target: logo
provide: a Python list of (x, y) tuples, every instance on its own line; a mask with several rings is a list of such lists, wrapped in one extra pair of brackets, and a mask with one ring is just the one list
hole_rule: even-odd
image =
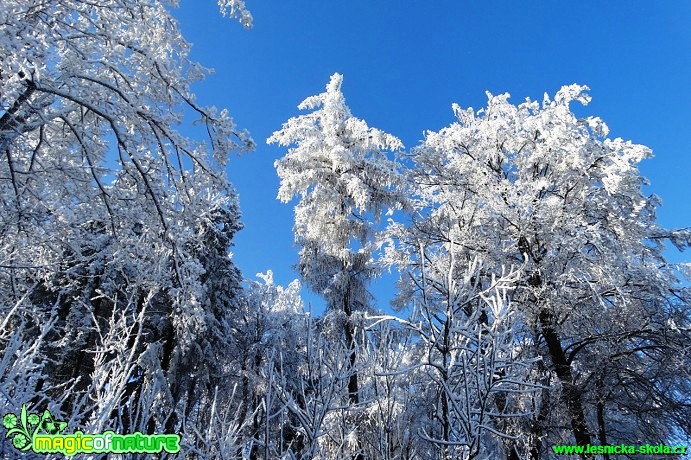
[(78, 454), (109, 453), (142, 453), (146, 454), (166, 452), (171, 453), (178, 453), (180, 449), (180, 436), (176, 434), (160, 434), (148, 435), (138, 432), (131, 434), (117, 434), (112, 431), (106, 431), (100, 434), (84, 433), (80, 431), (70, 434), (62, 433), (67, 427), (67, 422), (55, 420), (49, 410), (45, 410), (42, 415), (29, 412), (25, 403), (19, 414), (10, 413), (3, 415), (2, 424), (7, 431), (5, 438), (10, 439), (14, 448), (26, 452), (31, 451), (38, 454), (61, 453), (67, 456), (72, 456)]

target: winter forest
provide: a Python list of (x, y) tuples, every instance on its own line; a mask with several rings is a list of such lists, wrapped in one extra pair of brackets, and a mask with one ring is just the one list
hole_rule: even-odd
[[(19, 412), (23, 404), (67, 422), (70, 432), (175, 433), (181, 435), (181, 453), (160, 458), (215, 459), (313, 459), (538, 460), (554, 458), (553, 445), (685, 444), (691, 437), (691, 268), (668, 260), (666, 248), (691, 246), (691, 230), (666, 228), (657, 222), (658, 197), (647, 192), (638, 164), (652, 156), (648, 147), (609, 134), (607, 123), (589, 112), (589, 87), (569, 84), (537, 101), (487, 93), (484, 108), (453, 107), (447, 127), (426, 132), (420, 144), (406, 148), (398, 137), (371, 126), (346, 104), (347, 77), (335, 72), (264, 140), (236, 125), (228, 110), (199, 102), (191, 86), (202, 86), (207, 70), (192, 59), (174, 15), (176, 0), (1, 0), (0, 5), (0, 415)], [(281, 186), (273, 192), (294, 214), (295, 282), (280, 286), (269, 269), (259, 277), (239, 271), (232, 258), (234, 237), (243, 227), (240, 204), (227, 174), (229, 156), (268, 143), (283, 149), (274, 166)], [(217, 0), (222, 14), (238, 20), (227, 27), (252, 27), (253, 17), (242, 0)], [(384, 272), (397, 275), (395, 298), (374, 303), (373, 287)], [(20, 451), (2, 429), (1, 458), (34, 458)], [(323, 300), (326, 309), (316, 313), (301, 293), (304, 287)], [(621, 458), (583, 454), (569, 458)]]

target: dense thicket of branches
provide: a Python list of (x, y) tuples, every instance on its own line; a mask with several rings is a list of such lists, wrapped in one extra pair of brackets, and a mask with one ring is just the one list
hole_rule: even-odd
[[(242, 303), (240, 274), (227, 256), (233, 235), (241, 227), (235, 195), (222, 170), (230, 150), (249, 146), (251, 140), (236, 128), (227, 113), (198, 105), (188, 86), (205, 75), (201, 67), (187, 59), (188, 48), (165, 4), (159, 0), (40, 1), (8, 0), (0, 5), (0, 294), (1, 411), (15, 411), (24, 403), (47, 408), (75, 429), (183, 433), (185, 447), (203, 453), (213, 451), (212, 438), (197, 436), (198, 427), (212, 425), (214, 397), (225, 411), (226, 375), (234, 369), (227, 359), (236, 352), (232, 328)], [(177, 131), (183, 109), (196, 114), (207, 129), (208, 139), (188, 140)], [(222, 2), (222, 6), (249, 24), (242, 2)], [(11, 455), (3, 438), (2, 455)]]
[[(199, 106), (189, 88), (205, 71), (187, 58), (188, 49), (165, 2), (158, 0), (6, 0), (0, 4), (0, 414), (17, 413), (24, 402), (68, 422), (70, 430), (182, 434), (182, 458), (317, 459), (547, 459), (554, 444), (672, 444), (691, 436), (691, 345), (689, 297), (681, 267), (668, 263), (663, 254), (666, 240), (683, 249), (691, 243), (689, 231), (662, 229), (655, 221), (656, 197), (643, 195), (638, 163), (651, 155), (648, 148), (610, 137), (600, 118), (576, 118), (570, 105), (589, 102), (585, 87), (568, 86), (541, 102), (509, 103), (508, 95), (488, 96), (488, 106), (478, 111), (453, 106), (456, 122), (437, 132), (427, 132), (422, 144), (404, 153), (400, 141), (354, 117), (344, 101), (341, 75), (334, 75), (323, 93), (306, 99), (300, 107), (310, 112), (291, 119), (269, 139), (289, 149), (276, 165), (281, 182), (280, 200), (299, 198), (294, 221), (301, 281), (325, 299), (328, 311), (318, 317), (305, 310), (298, 281), (277, 287), (269, 270), (259, 281), (244, 280), (228, 255), (234, 235), (241, 227), (236, 196), (223, 171), (229, 151), (252, 146), (225, 111)], [(369, 283), (386, 267), (401, 272), (395, 314), (373, 306)], [(188, 139), (177, 130), (183, 112), (196, 114), (209, 133), (205, 139)], [(252, 18), (241, 0), (218, 2), (222, 9), (249, 27)], [(0, 453), (6, 459), (19, 454), (3, 435)]]

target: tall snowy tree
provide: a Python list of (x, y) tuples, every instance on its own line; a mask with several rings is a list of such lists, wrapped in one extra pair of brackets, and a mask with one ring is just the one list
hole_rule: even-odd
[[(588, 103), (586, 88), (575, 85), (562, 88), (553, 100), (546, 96), (543, 103), (528, 101), (517, 106), (508, 103), (508, 95), (490, 96), (488, 106), (477, 112), (454, 105), (457, 122), (437, 132), (428, 132), (422, 145), (412, 151), (413, 168), (410, 175), (415, 196), (412, 226), (397, 225), (391, 228), (402, 250), (388, 253), (404, 274), (401, 302), (425, 285), (413, 268), (430, 262), (419, 248), (441, 243), (461, 261), (479, 257), (488, 264), (483, 283), (503, 266), (523, 264), (522, 275), (510, 300), (520, 314), (515, 337), (527, 339), (547, 368), (542, 372), (535, 366), (534, 383), (551, 389), (522, 402), (535, 416), (516, 424), (513, 434), (521, 441), (508, 444), (507, 458), (544, 458), (545, 440), (585, 445), (597, 439), (601, 444), (633, 443), (646, 439), (668, 439), (676, 432), (689, 432), (689, 377), (681, 362), (688, 362), (689, 326), (688, 293), (679, 282), (677, 267), (665, 261), (663, 241), (667, 239), (681, 248), (689, 245), (689, 231), (666, 231), (655, 222), (656, 197), (642, 194), (643, 179), (636, 165), (651, 154), (648, 148), (618, 139), (609, 139), (607, 126), (597, 117), (577, 118), (569, 108), (574, 101)], [(619, 425), (623, 418), (630, 420), (625, 431)]]
[(300, 248), (299, 272), (305, 284), (325, 298), (332, 318), (342, 325), (342, 333), (349, 352), (350, 374), (348, 381), (348, 396), (351, 404), (359, 404), (356, 313), (366, 311), (371, 304), (367, 284), (378, 273), (371, 256), (376, 247), (373, 238), (374, 226), (385, 207), (396, 208), (398, 201), (397, 193), (391, 188), (399, 181), (395, 165), (384, 153), (403, 147), (397, 138), (376, 129), (368, 127), (366, 123), (352, 116), (341, 91), (342, 75), (334, 74), (326, 88), (326, 92), (309, 98), (299, 105), (299, 109), (315, 109), (311, 113), (292, 118), (267, 141), (291, 147), (285, 157), (274, 163), (281, 181), (278, 198), (286, 203), (298, 194), (301, 199), (295, 209), (295, 240)]

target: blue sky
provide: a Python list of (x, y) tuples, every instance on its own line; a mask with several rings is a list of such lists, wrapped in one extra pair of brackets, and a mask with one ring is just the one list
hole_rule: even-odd
[[(248, 129), (257, 143), (257, 151), (232, 159), (227, 172), (239, 193), (245, 228), (235, 239), (234, 260), (247, 278), (272, 268), (275, 280), (285, 285), (298, 275), (291, 268), (298, 258), (292, 235), (292, 204), (284, 205), (275, 199), (279, 183), (272, 162), (286, 153), (279, 147), (265, 145), (265, 139), (287, 119), (298, 114), (297, 106), (305, 97), (322, 92), (332, 73), (344, 73), (343, 91), (353, 114), (371, 125), (400, 137), (408, 148), (419, 144), (425, 130), (437, 130), (453, 122), (451, 103), (478, 108), (486, 104), (485, 90), (497, 94), (509, 91), (515, 104), (529, 98), (541, 100), (543, 92), (554, 94), (562, 85), (576, 83), (589, 85), (593, 102), (578, 114), (599, 116), (610, 126), (610, 137), (621, 137), (652, 148), (656, 157), (643, 163), (640, 169), (652, 184), (647, 191), (659, 195), (665, 203), (657, 215), (665, 227), (691, 227), (688, 177), (691, 159), (691, 2), (622, 0), (538, 1), (383, 0), (313, 1), (246, 0), (256, 22), (252, 30), (244, 30), (238, 23), (220, 16), (214, 0), (184, 0), (175, 12), (185, 37), (193, 44), (192, 58), (216, 72), (194, 88), (202, 104), (228, 108), (240, 127)], [(378, 306), (386, 306), (392, 289), (388, 281), (376, 287)], [(671, 255), (676, 260), (689, 259), (688, 255)]]

